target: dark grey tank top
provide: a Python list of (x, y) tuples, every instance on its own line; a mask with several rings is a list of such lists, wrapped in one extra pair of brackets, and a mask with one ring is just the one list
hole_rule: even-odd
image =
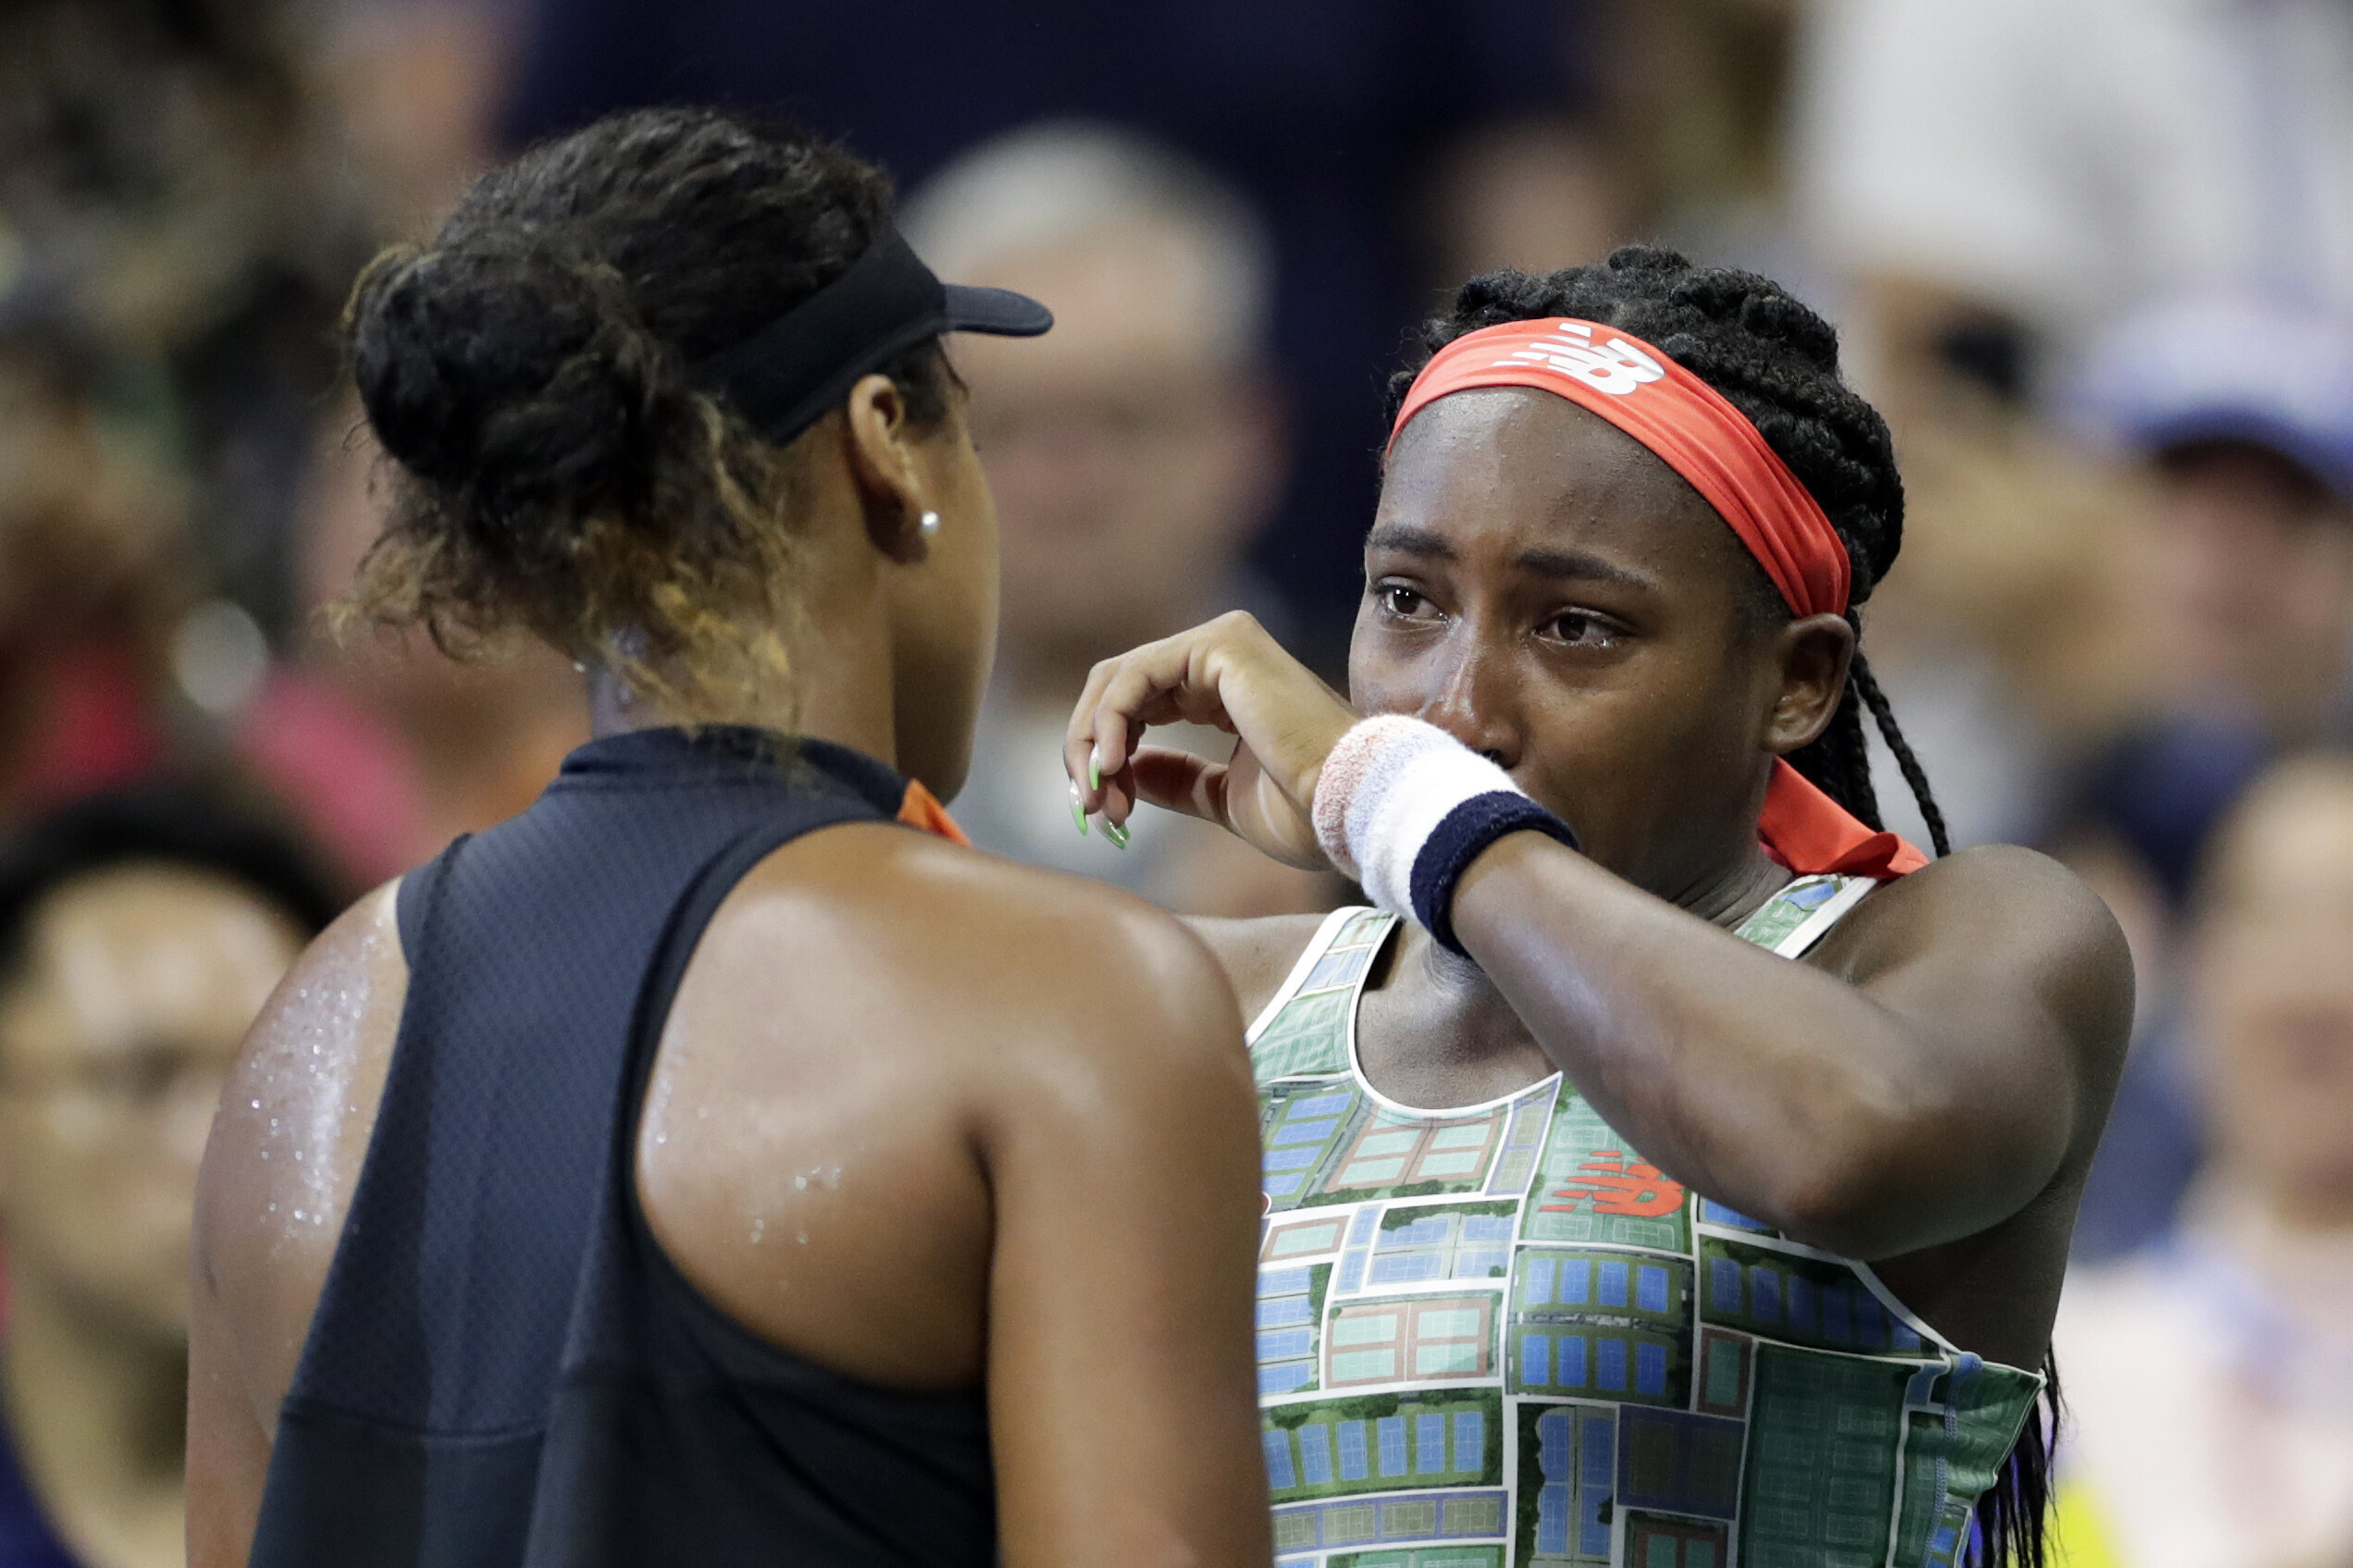
[(995, 1558), (994, 1494), (984, 1401), (866, 1387), (767, 1344), (724, 1315), (682, 1277), (651, 1236), (637, 1199), (633, 1152), (649, 1068), (679, 979), (712, 913), (739, 878), (781, 844), (834, 822), (894, 819), (907, 784), (885, 766), (843, 748), (741, 729), (626, 733), (583, 746), (528, 811), (457, 844), (402, 882), (397, 907), (410, 984), (372, 1141), (279, 1424), (252, 1562), (254, 1568), (609, 1568), (989, 1564)]

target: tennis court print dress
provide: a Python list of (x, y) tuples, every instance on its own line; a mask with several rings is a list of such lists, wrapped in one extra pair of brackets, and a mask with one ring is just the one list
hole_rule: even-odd
[[(1355, 1019), (1367, 973), (1395, 917), (1356, 908), (1329, 918), (1249, 1036), (1261, 1102), (1267, 1194), (1257, 1310), (1258, 1366), (1278, 1560), (1290, 1568), (1951, 1568), (1967, 1540), (1970, 1512), (2023, 1427), (2041, 1380), (1956, 1350), (1901, 1307), (1866, 1267), (1796, 1243), (1674, 1182), (1647, 1162), (1559, 1076), (1488, 1104), (1432, 1112), (1392, 1103), (1369, 1086), (1356, 1058)], [(1798, 878), (1745, 921), (1739, 935), (1789, 957), (1803, 953), (1873, 886), (1866, 877)]]

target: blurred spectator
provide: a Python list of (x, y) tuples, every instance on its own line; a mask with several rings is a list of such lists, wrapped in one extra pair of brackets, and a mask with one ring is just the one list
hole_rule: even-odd
[(2273, 747), (2353, 734), (2353, 317), (2240, 295), (2186, 299), (2131, 318), (2103, 338), (2068, 389), (2062, 406), (2079, 432), (2141, 464), (2137, 512), (2119, 557), (2124, 596), (2145, 623), (2133, 640), (2142, 659), (2141, 721), (2094, 771), (2076, 823), (2112, 833), (2143, 865), (2168, 904), (2182, 896), (2210, 826)]
[(188, 1305), (188, 1236), (197, 1167), (226, 1071), (254, 1015), (306, 942), (336, 911), (300, 852), (274, 831), (198, 795), (174, 790), (95, 796), (46, 816), (0, 853), (0, 1246), (9, 1295), (0, 1332), (0, 1564), (7, 1568), (175, 1568), (183, 1561), (181, 1483)]
[(2130, 302), (2194, 288), (2239, 286), (2338, 306), (2353, 305), (2353, 6), (2327, 0), (1819, 0), (1806, 46), (1796, 128), (1802, 218), (1836, 264), (1862, 286), (1846, 318), (1881, 365), (1879, 392), (1896, 403), (1901, 426), (1938, 401), (1955, 379), (2015, 393), (2033, 384), (2046, 347), (2070, 352)]
[(2142, 1241), (2166, 1221), (2196, 1160), (2195, 1118), (2167, 1014), (2173, 920), (2216, 820), (2280, 748), (2353, 737), (2353, 319), (2240, 295), (2192, 298), (2133, 316), (2103, 337), (2065, 391), (2062, 411), (2084, 438), (2136, 463), (2136, 507), (2117, 553), (2118, 587), (2140, 623), (2119, 646), (2134, 651), (2141, 681), (2134, 717), (2088, 764), (2060, 821), (2052, 846), (2102, 892), (2132, 938), (2149, 1031), (2135, 1048), (2080, 1214), (2077, 1253), (2095, 1258)]
[(2135, 1568), (2332, 1568), (2353, 1560), (2353, 754), (2338, 750), (2287, 762), (2256, 785), (2218, 838), (2187, 954), (2187, 1041), (2211, 1131), (2211, 1158), (2170, 1240), (2131, 1261), (2071, 1275), (2056, 1336), (2072, 1421), (2062, 1443), (2071, 1553)]
[(362, 171), (386, 228), (401, 237), (419, 236), (435, 227), (495, 156), (495, 117), (513, 61), (519, 0), (328, 0), (321, 50), (320, 81), (338, 107), (352, 157)]
[(158, 694), (167, 682), (172, 629), (188, 607), (182, 494), (170, 474), (130, 433), (103, 418), (70, 366), (54, 355), (0, 346), (0, 832), (66, 797), (136, 776), (160, 759), (170, 741)]
[(1793, 55), (1808, 0), (1589, 0), (1591, 48), (1601, 68), (1589, 71), (1605, 141), (1617, 155), (1629, 225), (1621, 238), (1662, 236), (1685, 253), (1766, 273), (1811, 299), (1820, 292), (1810, 273), (1814, 261), (1788, 233), (1784, 136)]
[(284, 613), (282, 566), (295, 487), (316, 410), (337, 370), (331, 327), (351, 278), (371, 246), (366, 197), (352, 181), (315, 80), (295, 0), (16, 0), (0, 17), (0, 334), (56, 345), (84, 368), (88, 383), (111, 413), (148, 427), (152, 448), (183, 454), (196, 538), (216, 582), (274, 630)]
[(2353, 311), (2334, 312), (2270, 296), (2242, 293), (2186, 298), (2139, 313), (2105, 336), (2067, 392), (2062, 410), (2093, 440), (2154, 463), (2157, 487), (2135, 559), (2141, 571), (2133, 594), (2166, 630), (2168, 664), (2158, 698), (2168, 709), (2247, 710), (2281, 736), (2308, 737), (2353, 719)]
[[(1579, 117), (1584, 94), (1570, 71), (1581, 16), (1575, 0), (1218, 0), (1167, 6), (1012, 5), (923, 0), (890, 10), (891, 43), (878, 45), (871, 14), (858, 7), (774, 5), (749, 0), (652, 8), (625, 0), (535, 0), (507, 133), (518, 142), (573, 128), (614, 108), (683, 100), (786, 108), (885, 164), (909, 188), (979, 141), (1044, 117), (1077, 116), (1130, 125), (1200, 159), (1251, 199), (1270, 228), (1275, 261), (1270, 358), (1291, 413), (1295, 463), (1257, 558), (1302, 615), (1307, 651), (1335, 664), (1358, 596), (1354, 562), (1373, 506), (1382, 391), (1436, 267), (1476, 260), (1549, 268), (1598, 256), (1621, 231), (1609, 174)], [(1427, 214), (1453, 227), (1443, 238), (1413, 221)]]
[[(1054, 308), (1056, 330), (1009, 354), (987, 341), (957, 342), (952, 355), (972, 389), (972, 426), (1000, 511), (1004, 580), (999, 653), (971, 776), (955, 807), (977, 844), (1021, 858), (1110, 879), (1186, 911), (1240, 915), (1319, 907), (1320, 880), (1268, 862), (1219, 830), (1156, 812), (1137, 821), (1126, 853), (1076, 833), (1059, 754), (1071, 707), (1095, 661), (1242, 604), (1282, 624), (1243, 559), (1280, 489), (1284, 468), (1283, 412), (1266, 368), (1269, 258), (1263, 230), (1242, 199), (1196, 165), (1127, 132), (1053, 123), (988, 142), (955, 161), (909, 199), (903, 223), (911, 242), (943, 273), (1033, 294)], [(1195, 743), (1230, 747), (1231, 739), (1203, 731)]]
[(371, 885), (428, 857), (457, 833), (489, 825), (526, 806), (587, 732), (582, 680), (545, 649), (523, 648), (468, 666), (443, 657), (422, 638), (329, 637), (319, 611), (340, 595), (381, 521), (366, 482), (374, 448), (326, 422), (298, 494), (292, 660), (273, 661), (260, 626), (234, 602), (205, 596), (185, 534), (186, 486), (137, 422), (105, 415), (83, 384), (88, 368), (18, 346), (0, 346), (0, 829), (80, 794), (137, 780), (178, 759), (248, 776), (292, 810), (348, 887)]
[[(2135, 698), (2140, 663), (2167, 651), (2134, 642), (2127, 622), (2134, 583), (2113, 570), (2136, 559), (2126, 495), (2052, 441), (2033, 413), (2055, 376), (2136, 301), (2231, 287), (2317, 304), (2353, 304), (2353, 6), (2322, 0), (1816, 0), (1802, 31), (1790, 118), (1794, 216), (1845, 292), (1837, 310), (1858, 381), (1896, 426), (1913, 499), (1903, 566), (1874, 608), (1875, 663), (1960, 826), (1956, 841), (2048, 833), (2052, 801)], [(2205, 356), (2220, 364), (2234, 351), (2204, 337)]]
[[(2087, 461), (2051, 432), (2020, 421), (1990, 417), (1913, 428), (1901, 445), (1906, 502), (1902, 557), (1866, 611), (1874, 668), (1932, 783), (1957, 845), (2038, 842), (2050, 826), (2050, 803), (2082, 749), (2111, 726), (2134, 678), (2113, 568), (2126, 515), (2112, 473)], [(1925, 834), (1891, 756), (1875, 734), (1868, 740), (1880, 801), (1891, 828)]]

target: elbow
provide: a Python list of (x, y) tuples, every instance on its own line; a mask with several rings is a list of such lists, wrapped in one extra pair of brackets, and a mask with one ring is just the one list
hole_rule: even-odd
[(1811, 1182), (1796, 1185), (1761, 1218), (1790, 1240), (1840, 1256), (1865, 1262), (1912, 1250), (1901, 1220), (1889, 1213), (1883, 1191), (1870, 1183), (1832, 1171)]
[(1896, 1255), (1927, 1242), (1923, 1222), (1933, 1223), (1916, 1179), (1919, 1169), (1939, 1163), (1931, 1157), (1937, 1120), (1890, 1105), (1844, 1107), (1814, 1136), (1792, 1140), (1790, 1162), (1768, 1177), (1768, 1199), (1758, 1216), (1791, 1240), (1845, 1257), (1866, 1260)]

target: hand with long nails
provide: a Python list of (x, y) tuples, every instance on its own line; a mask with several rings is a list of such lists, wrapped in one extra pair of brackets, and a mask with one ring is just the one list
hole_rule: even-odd
[[(1316, 838), (1310, 816), (1314, 789), (1324, 759), (1358, 716), (1342, 698), (1288, 653), (1249, 614), (1235, 612), (1096, 665), (1066, 730), (1065, 759), (1079, 832), (1095, 812), (1108, 839), (1123, 848), (1128, 840), (1127, 822), (1139, 800), (1225, 826), (1276, 860), (1312, 870), (1330, 865)], [(1221, 763), (1183, 750), (1138, 744), (1148, 726), (1180, 722), (1211, 725), (1236, 735), (1233, 753)]]

